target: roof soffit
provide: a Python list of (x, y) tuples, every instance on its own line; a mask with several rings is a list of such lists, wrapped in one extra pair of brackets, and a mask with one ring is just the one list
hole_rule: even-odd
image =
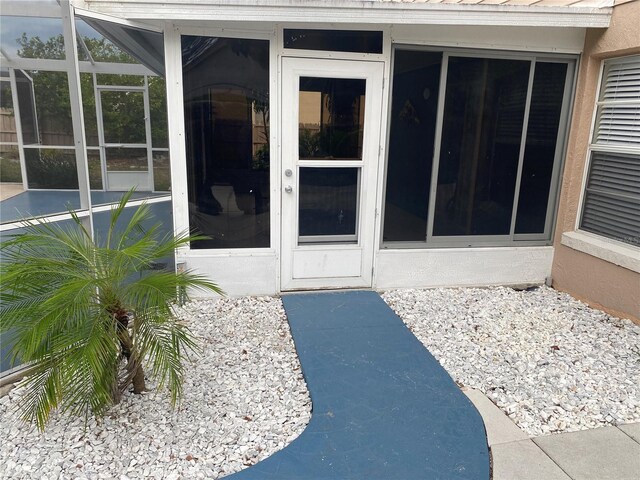
[(608, 27), (614, 2), (623, 0), (391, 0), (118, 0), (72, 0), (77, 6), (91, 10), (128, 19), (149, 20), (210, 20), (219, 21), (319, 23), (401, 24), (482, 25), (503, 25), (593, 28)]

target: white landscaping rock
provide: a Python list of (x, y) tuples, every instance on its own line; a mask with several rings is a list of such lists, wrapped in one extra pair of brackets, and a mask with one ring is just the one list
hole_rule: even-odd
[(475, 288), (388, 291), (382, 296), (458, 384), (475, 388), (483, 392), (530, 436), (573, 431), (640, 421), (640, 327), (629, 320), (621, 320), (589, 307), (566, 294), (544, 287), (528, 291), (518, 291), (508, 288), (496, 287), (483, 289)]
[(14, 408), (21, 393), (20, 388), (13, 389), (0, 404), (0, 478), (109, 478), (129, 479), (140, 478), (217, 478), (238, 471), (263, 459), (283, 448), (303, 431), (310, 419), (311, 403), (281, 302), (272, 296), (199, 301), (186, 305), (180, 313), (198, 338), (202, 351), (200, 356), (188, 362), (181, 405), (173, 411), (167, 392), (150, 392), (141, 396), (129, 394), (101, 420), (78, 418), (55, 416), (42, 435), (33, 427), (20, 422)]
[[(172, 411), (167, 392), (151, 392), (142, 396), (128, 395), (100, 421), (55, 416), (43, 434), (19, 421), (13, 407), (22, 393), (18, 386), (0, 401), (0, 478), (124, 478), (217, 478), (245, 468), (283, 448), (303, 431), (310, 418), (311, 404), (280, 300), (268, 296), (191, 302), (180, 312), (198, 339), (203, 352), (187, 369), (181, 406)], [(610, 317), (550, 288), (542, 287), (532, 291), (517, 291), (507, 288), (469, 289), (397, 290), (384, 293), (384, 298), (459, 384), (480, 389), (531, 436), (640, 421), (640, 328), (631, 322)]]

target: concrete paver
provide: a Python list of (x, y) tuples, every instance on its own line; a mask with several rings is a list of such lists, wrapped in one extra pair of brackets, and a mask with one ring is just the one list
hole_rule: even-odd
[(493, 480), (571, 480), (571, 478), (560, 468), (539, 448), (532, 441), (528, 439), (515, 442), (492, 445), (491, 449), (493, 462)]
[(528, 435), (519, 428), (507, 415), (479, 390), (469, 388), (462, 390), (472, 402), (481, 415), (484, 422), (489, 446), (528, 439)]
[(640, 422), (638, 423), (629, 424), (623, 425), (619, 425), (618, 428), (622, 430), (626, 434), (632, 438), (637, 442), (640, 443)]
[(472, 402), (482, 416), (491, 450), (493, 463), (493, 480), (640, 480), (640, 423), (623, 425), (535, 438), (531, 439), (500, 409), (480, 391), (472, 388), (463, 388), (463, 391)]
[(541, 437), (532, 440), (574, 480), (640, 480), (640, 445), (616, 427), (605, 427), (596, 429)]

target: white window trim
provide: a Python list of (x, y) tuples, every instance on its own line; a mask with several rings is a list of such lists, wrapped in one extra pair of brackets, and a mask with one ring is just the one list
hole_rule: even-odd
[(590, 142), (587, 151), (583, 174), (577, 213), (575, 220), (575, 230), (562, 233), (561, 244), (568, 247), (633, 271), (640, 274), (640, 248), (626, 243), (611, 239), (605, 236), (581, 230), (580, 226), (586, 193), (586, 187), (590, 170), (592, 154), (595, 151), (610, 151), (622, 153), (635, 153), (638, 148), (630, 148), (623, 146), (604, 146), (593, 143), (595, 132), (600, 97), (606, 62), (611, 60), (624, 61), (624, 56), (601, 61), (600, 66), (589, 135)]
[(578, 230), (576, 231), (563, 233), (561, 240), (561, 244), (573, 249), (590, 255), (633, 271), (640, 274), (640, 249), (627, 244), (585, 231)]

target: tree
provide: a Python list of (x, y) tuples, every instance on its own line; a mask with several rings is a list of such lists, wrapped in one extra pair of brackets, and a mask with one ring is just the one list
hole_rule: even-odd
[(24, 31), (20, 37), (15, 40), (19, 47), (17, 52), (18, 56), (22, 58), (60, 59), (65, 59), (65, 53), (64, 38), (62, 34), (50, 37), (47, 41), (43, 41), (38, 35), (30, 37)]
[(26, 391), (21, 406), (23, 419), (37, 424), (43, 430), (53, 409), (57, 408), (75, 414), (101, 414), (120, 399), (122, 393), (132, 385), (134, 394), (146, 390), (144, 364), (150, 365), (147, 373), (158, 380), (158, 388), (169, 387), (173, 405), (180, 396), (184, 372), (183, 357), (197, 348), (187, 326), (175, 316), (176, 301), (193, 288), (222, 294), (217, 285), (189, 271), (179, 272), (152, 269), (154, 265), (172, 255), (176, 249), (199, 238), (187, 235), (160, 236), (157, 225), (145, 228), (152, 219), (148, 205), (144, 204), (136, 209), (128, 223), (123, 219), (132, 209), (124, 210), (133, 191), (129, 191), (112, 210), (106, 238), (93, 241), (76, 214), (71, 228), (35, 221), (26, 227), (26, 231), (1, 244), (0, 335), (10, 334), (14, 342), (11, 354), (32, 365), (31, 373), (25, 380)]
[[(46, 125), (45, 131), (53, 129), (53, 133), (71, 135), (72, 129), (67, 78), (66, 72), (51, 72), (39, 71), (30, 73), (33, 80), (37, 110), (38, 122)], [(117, 93), (109, 92), (107, 101), (103, 108), (103, 120), (111, 135), (118, 140), (113, 143), (144, 143), (145, 131), (142, 96), (124, 92)], [(149, 98), (152, 122), (151, 121), (152, 137), (156, 148), (167, 146), (166, 98), (164, 79), (160, 77), (149, 77)], [(65, 59), (64, 38), (61, 33), (44, 41), (37, 35), (31, 37), (24, 33), (16, 41), (18, 48), (17, 55), (22, 58)], [(83, 40), (95, 61), (114, 63), (137, 63), (135, 59), (104, 37), (98, 38), (84, 36)], [(81, 86), (87, 136), (92, 138), (91, 144), (97, 144), (97, 126), (93, 80), (92, 74), (81, 74)], [(143, 86), (144, 75), (98, 74), (98, 83), (102, 85), (116, 85)], [(79, 61), (88, 61), (84, 49), (78, 48)], [(73, 144), (72, 137), (67, 144)]]
[[(23, 32), (16, 42), (19, 47), (17, 53), (19, 57), (24, 58), (59, 59), (65, 59), (64, 35), (60, 34), (51, 37), (44, 42), (38, 35), (28, 36), (26, 32)], [(84, 36), (82, 38), (95, 61), (121, 63), (136, 63), (136, 61), (128, 54), (120, 49), (105, 37), (95, 38)], [(89, 60), (83, 49), (78, 49), (79, 60)]]

